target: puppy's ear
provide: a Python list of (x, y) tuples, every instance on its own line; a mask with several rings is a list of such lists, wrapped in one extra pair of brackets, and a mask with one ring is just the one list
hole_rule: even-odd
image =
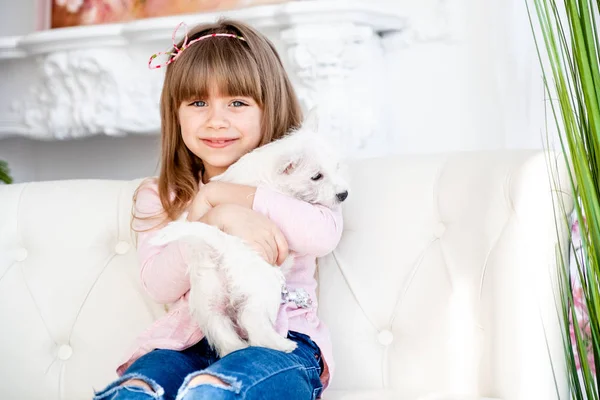
[(292, 154), (285, 157), (282, 157), (279, 170), (278, 171), (279, 174), (283, 174), (288, 175), (294, 172), (298, 167), (302, 161), (302, 156), (299, 152), (295, 154)]
[(305, 127), (314, 132), (318, 132), (319, 128), (319, 118), (318, 116), (319, 112), (317, 107), (316, 106), (312, 108), (311, 108), (308, 113), (303, 123), (303, 127)]

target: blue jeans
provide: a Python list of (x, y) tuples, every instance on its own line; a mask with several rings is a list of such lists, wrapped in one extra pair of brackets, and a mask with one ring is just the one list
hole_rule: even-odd
[[(120, 378), (95, 395), (94, 400), (198, 400), (202, 399), (221, 400), (239, 399), (254, 400), (280, 399), (293, 400), (314, 400), (320, 396), (322, 389), (320, 378), (323, 366), (319, 348), (308, 336), (297, 332), (290, 331), (287, 336), (299, 345), (291, 354), (260, 347), (251, 347), (233, 352), (222, 358), (218, 357), (205, 339), (184, 351), (157, 349), (141, 357), (132, 364)], [(220, 379), (225, 385), (206, 383), (189, 388), (188, 383), (199, 374), (211, 375)], [(131, 379), (139, 379), (149, 384), (154, 392), (135, 386), (119, 386), (124, 382)]]

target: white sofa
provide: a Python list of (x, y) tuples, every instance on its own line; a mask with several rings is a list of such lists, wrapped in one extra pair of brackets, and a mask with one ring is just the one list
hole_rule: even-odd
[[(551, 286), (557, 238), (545, 157), (538, 151), (501, 151), (394, 157), (352, 161), (353, 188), (345, 206), (345, 234), (336, 251), (319, 260), (320, 314), (331, 328), (338, 370), (324, 400), (393, 399), (463, 399), (546, 400), (566, 397), (560, 337)], [(136, 335), (166, 311), (147, 298), (139, 285), (136, 255), (129, 226), (132, 193), (139, 181), (82, 180), (27, 183), (0, 187), (0, 315), (2, 338), (0, 345), (0, 398), (7, 400), (88, 399), (116, 376), (114, 369)], [(557, 388), (550, 368), (549, 351), (556, 365)]]

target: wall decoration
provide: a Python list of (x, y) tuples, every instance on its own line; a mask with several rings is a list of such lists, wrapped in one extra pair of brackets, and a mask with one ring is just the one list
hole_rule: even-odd
[(138, 19), (199, 12), (212, 12), (267, 4), (287, 2), (291, 0), (52, 0), (51, 19), (51, 27), (54, 28), (111, 23), (127, 21)]

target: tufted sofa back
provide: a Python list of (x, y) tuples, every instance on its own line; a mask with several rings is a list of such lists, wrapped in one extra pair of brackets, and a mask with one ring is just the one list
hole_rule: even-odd
[[(344, 209), (345, 233), (336, 251), (318, 261), (320, 315), (332, 331), (337, 373), (324, 399), (447, 398), (451, 395), (473, 395), (512, 399), (557, 399), (547, 349), (560, 365), (560, 339), (551, 287), (556, 236), (546, 162), (542, 153), (523, 151), (501, 151), (357, 160), (351, 163), (352, 189)], [(2, 399), (87, 399), (115, 377), (114, 370), (134, 338), (166, 310), (150, 301), (140, 287), (135, 249), (129, 226), (132, 194), (140, 180), (130, 181), (73, 180), (0, 186), (0, 316), (2, 336), (0, 343), (0, 390)], [(564, 391), (564, 372), (557, 368), (559, 391)]]

